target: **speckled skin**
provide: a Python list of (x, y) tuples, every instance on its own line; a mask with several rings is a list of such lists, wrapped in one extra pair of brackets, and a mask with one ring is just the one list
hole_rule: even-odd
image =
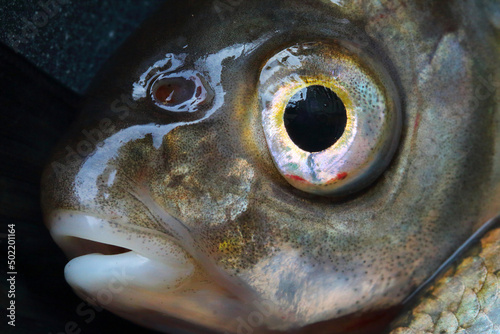
[[(57, 225), (54, 213), (63, 210), (96, 216), (120, 226), (120, 233), (142, 233), (159, 256), (165, 247), (196, 267), (194, 274), (162, 293), (145, 292), (135, 300), (138, 309), (122, 308), (128, 301), (117, 297), (108, 309), (140, 323), (166, 331), (164, 313), (216, 330), (238, 333), (239, 320), (256, 311), (255, 303), (264, 301), (272, 306), (257, 331), (280, 330), (322, 333), (355, 333), (362, 318), (396, 307), (429, 276), (477, 229), (500, 211), (500, 140), (498, 96), (498, 20), (498, 3), (485, 1), (488, 11), (477, 4), (457, 4), (451, 0), (438, 5), (425, 1), (351, 1), (340, 6), (328, 1), (244, 1), (217, 15), (211, 6), (182, 5), (187, 20), (184, 26), (171, 26), (157, 15), (126, 43), (95, 81), (81, 116), (45, 171), (43, 203), (49, 229)], [(261, 111), (257, 87), (261, 68), (272, 55), (293, 43), (325, 39), (344, 40), (357, 44), (366, 56), (381, 59), (397, 86), (403, 109), (403, 128), (398, 151), (384, 174), (371, 186), (344, 200), (306, 194), (292, 187), (277, 171), (270, 156), (261, 124)], [(169, 113), (159, 108), (148, 98), (132, 100), (133, 84), (166, 54), (186, 54), (183, 68), (203, 73), (215, 99), (195, 113)], [(59, 241), (71, 257), (98, 250), (105, 253), (103, 245)], [(100, 142), (85, 152), (83, 142), (90, 131), (100, 129)], [(175, 216), (184, 226), (180, 232), (158, 216)], [(373, 334), (377, 325), (370, 323), (365, 330)], [(195, 294), (197, 290), (210, 291), (208, 295)], [(176, 10), (174, 5), (166, 5), (163, 10)], [(144, 304), (149, 297), (159, 302)], [(161, 242), (151, 235), (163, 235)]]
[(500, 253), (500, 229), (496, 228), (487, 234), (456, 263), (448, 269), (436, 283), (419, 296), (412, 310), (404, 313), (392, 325), (393, 330), (389, 333), (394, 334), (438, 333), (443, 334), (494, 334), (500, 332), (500, 308), (499, 277), (500, 263), (498, 254)]

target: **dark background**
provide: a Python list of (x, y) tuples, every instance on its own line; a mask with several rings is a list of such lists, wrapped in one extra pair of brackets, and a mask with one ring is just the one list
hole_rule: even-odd
[[(82, 94), (88, 86), (93, 77), (105, 61), (117, 48), (140, 24), (146, 18), (165, 1), (161, 0), (18, 0), (0, 0), (0, 41), (12, 47), (16, 47), (18, 52), (37, 67), (62, 84), (77, 93)], [(48, 17), (43, 7), (51, 9), (55, 6), (42, 5), (56, 3), (60, 10), (48, 10), (54, 12)], [(38, 23), (40, 27), (35, 27), (36, 31), (32, 34), (26, 21)], [(22, 41), (23, 37), (26, 42), (16, 43), (16, 41)], [(48, 21), (43, 20), (44, 13)]]
[[(52, 240), (42, 221), (39, 203), (39, 180), (44, 165), (49, 157), (52, 148), (76, 115), (81, 97), (100, 67), (125, 39), (164, 1), (160, 0), (90, 0), (82, 1), (58, 0), (26, 1), (0, 0), (0, 251), (0, 266), (2, 273), (0, 280), (0, 333), (115, 333), (119, 332), (150, 333), (143, 329), (120, 319), (106, 311), (96, 312), (95, 319), (86, 324), (88, 318), (79, 316), (75, 310), (82, 302), (64, 281), (63, 270), (67, 260)], [(16, 224), (16, 328), (8, 327), (6, 315), (8, 286), (6, 279), (7, 265), (7, 224)], [(64, 327), (75, 321), (77, 329), (67, 331)]]

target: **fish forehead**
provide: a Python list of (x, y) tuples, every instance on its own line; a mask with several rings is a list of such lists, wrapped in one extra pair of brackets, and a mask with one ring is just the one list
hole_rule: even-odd
[[(496, 97), (498, 47), (464, 19), (451, 28), (427, 3), (355, 1), (339, 6), (329, 2), (275, 2), (276, 7), (256, 1), (251, 4), (243, 2), (223, 19), (215, 15), (200, 14), (189, 18), (184, 27), (176, 28), (169, 38), (159, 40), (154, 32), (173, 30), (167, 25), (143, 28), (121, 51), (134, 57), (118, 56), (89, 94), (90, 98), (70, 147), (78, 144), (83, 129), (90, 129), (100, 119), (110, 119), (114, 129), (93, 154), (71, 164), (71, 168), (47, 187), (71, 189), (70, 193), (46, 196), (51, 205), (84, 211), (129, 216), (135, 224), (161, 230), (162, 226), (148, 215), (127, 191), (136, 181), (146, 182), (160, 206), (189, 226), (196, 241), (226, 271), (244, 280), (268, 299), (308, 320), (346, 314), (369, 307), (388, 307), (398, 303), (437, 268), (440, 263), (492, 214), (498, 213), (498, 113)], [(268, 152), (261, 124), (257, 88), (259, 72), (268, 57), (283, 48), (282, 35), (303, 40), (328, 37), (335, 39), (369, 37), (361, 49), (370, 52), (370, 46), (377, 45), (398, 84), (403, 105), (404, 125), (400, 146), (392, 165), (373, 187), (343, 202), (304, 194), (288, 185), (277, 172)], [(218, 84), (223, 97), (219, 106), (200, 120), (180, 124), (184, 118), (166, 116), (141, 101), (132, 101), (128, 116), (122, 119), (108, 107), (124, 93), (131, 97), (133, 84), (152, 65), (168, 53), (185, 54), (206, 71), (217, 65), (220, 73)], [(450, 3), (454, 17), (462, 17), (466, 8), (453, 7)], [(477, 87), (492, 93), (483, 98), (478, 98)], [(135, 43), (149, 48), (142, 53), (136, 50)], [(198, 31), (202, 21), (207, 30)]]

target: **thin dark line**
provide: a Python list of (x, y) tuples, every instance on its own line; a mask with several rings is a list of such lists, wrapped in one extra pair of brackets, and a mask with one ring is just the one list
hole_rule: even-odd
[(403, 301), (403, 305), (404, 304), (408, 303), (412, 298), (430, 285), (439, 275), (468, 250), (477, 242), (488, 232), (496, 228), (500, 227), (500, 214), (485, 223), (466, 241), (435, 271), (433, 275), (432, 275), (412, 293)]

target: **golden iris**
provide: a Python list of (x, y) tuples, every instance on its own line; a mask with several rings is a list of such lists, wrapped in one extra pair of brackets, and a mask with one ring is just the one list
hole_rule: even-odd
[[(317, 42), (298, 44), (285, 49), (268, 59), (260, 74), (259, 93), (262, 109), (262, 123), (267, 143), (275, 164), (279, 171), (291, 185), (297, 188), (310, 193), (333, 196), (344, 196), (364, 188), (376, 179), (386, 168), (395, 152), (399, 139), (402, 120), (399, 103), (394, 84), (382, 65), (371, 59), (361, 56), (347, 47), (338, 43)], [(285, 124), (285, 112), (297, 93), (311, 86), (321, 86), (333, 92), (343, 102), (347, 120), (341, 136), (330, 146), (321, 150), (311, 152), (301, 148), (293, 141)], [(301, 136), (308, 136), (307, 131)]]

